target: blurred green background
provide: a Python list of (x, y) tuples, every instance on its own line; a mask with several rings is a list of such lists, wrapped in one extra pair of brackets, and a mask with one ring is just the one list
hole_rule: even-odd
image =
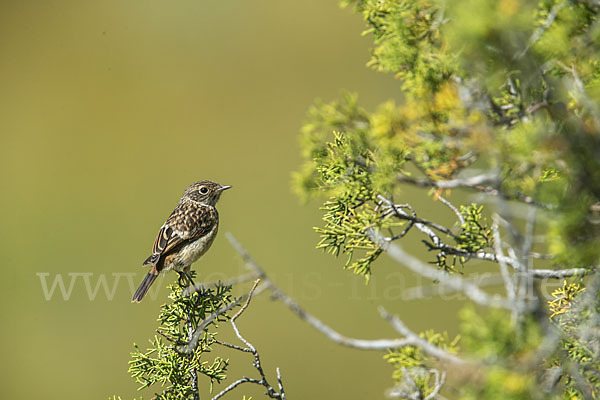
[[(338, 1), (86, 1), (4, 1), (0, 2), (0, 146), (2, 230), (2, 360), (0, 373), (2, 398), (105, 398), (116, 393), (126, 399), (141, 395), (127, 371), (133, 341), (144, 347), (154, 332), (159, 307), (166, 299), (165, 286), (177, 277), (173, 274), (159, 282), (160, 292), (138, 304), (130, 304), (131, 293), (145, 272), (140, 263), (149, 255), (156, 232), (188, 184), (203, 178), (234, 186), (220, 201), (221, 232), (210, 252), (195, 265), (202, 281), (224, 279), (245, 272), (243, 263), (223, 235), (231, 231), (278, 284), (308, 310), (345, 335), (360, 338), (395, 337), (393, 330), (377, 316), (376, 307), (382, 303), (415, 330), (434, 328), (455, 333), (456, 302), (435, 299), (418, 302), (400, 302), (401, 289), (420, 282), (384, 257), (377, 263), (372, 283), (366, 287), (363, 278), (341, 270), (343, 262), (313, 249), (318, 238), (311, 228), (320, 223), (318, 203), (302, 205), (290, 190), (290, 175), (300, 164), (298, 133), (308, 106), (318, 97), (328, 101), (338, 97), (342, 89), (359, 92), (362, 105), (371, 109), (388, 98), (399, 98), (399, 84), (391, 77), (365, 68), (372, 38), (361, 36), (364, 26), (359, 16), (338, 8)], [(294, 316), (282, 305), (259, 296), (238, 324), (249, 340), (261, 351), (264, 367), (272, 379), (277, 365), (281, 368), (289, 398), (384, 398), (384, 389), (392, 385), (391, 370), (382, 359), (382, 354), (338, 347)], [(68, 289), (74, 275), (72, 292), (66, 301), (57, 286), (49, 301), (43, 293), (41, 272), (50, 286), (59, 273)], [(418, 205), (422, 215), (452, 222), (452, 216), (441, 204), (428, 201)], [(231, 378), (254, 374), (249, 356), (232, 354)], [(114, 296), (107, 295), (101, 286), (92, 300), (84, 283), (86, 275), (93, 289), (103, 276)], [(227, 398), (241, 398), (244, 393), (262, 399), (262, 390), (243, 385)], [(203, 398), (208, 398), (208, 382), (202, 380)], [(229, 325), (221, 331), (232, 340)], [(409, 192), (403, 202), (417, 199)], [(248, 291), (248, 284), (235, 290)]]

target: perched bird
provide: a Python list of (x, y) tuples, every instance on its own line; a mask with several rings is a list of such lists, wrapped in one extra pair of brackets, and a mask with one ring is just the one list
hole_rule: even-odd
[(160, 229), (155, 241), (151, 255), (144, 261), (143, 265), (151, 265), (150, 269), (132, 298), (132, 302), (140, 302), (160, 272), (172, 269), (189, 273), (191, 264), (201, 257), (210, 247), (216, 236), (218, 228), (219, 217), (215, 206), (222, 192), (232, 186), (224, 186), (210, 180), (203, 180), (192, 184), (185, 191), (177, 206)]

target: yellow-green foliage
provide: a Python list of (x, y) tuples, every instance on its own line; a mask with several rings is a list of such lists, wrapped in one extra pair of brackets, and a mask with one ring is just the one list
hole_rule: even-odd
[[(412, 346), (406, 346), (389, 351), (383, 358), (394, 367), (394, 371), (392, 375), (396, 385), (401, 385), (405, 384), (407, 378), (417, 386), (420, 392), (425, 397), (433, 391), (435, 387), (435, 374), (430, 370), (429, 366), (437, 360), (427, 355), (420, 347)], [(430, 343), (452, 354), (456, 354), (458, 350), (458, 346), (459, 336), (452, 340), (450, 340), (446, 332), (442, 333), (436, 333), (432, 330), (427, 330), (419, 335)], [(406, 374), (411, 375), (407, 377)]]
[(578, 314), (574, 307), (579, 297), (579, 295), (586, 290), (581, 285), (581, 283), (570, 283), (565, 280), (562, 287), (553, 291), (552, 295), (553, 299), (548, 302), (550, 313), (551, 311), (550, 319), (553, 320), (561, 326), (566, 327), (573, 327), (577, 322), (576, 318)]
[[(553, 212), (546, 240), (555, 253), (555, 261), (565, 266), (590, 266), (600, 259), (600, 225), (589, 218), (591, 207), (600, 201), (600, 113), (595, 104), (600, 100), (600, 24), (596, 23), (599, 9), (593, 2), (501, 0), (348, 0), (343, 3), (362, 15), (367, 26), (365, 33), (374, 39), (370, 65), (379, 71), (394, 73), (403, 96), (400, 101), (384, 101), (374, 112), (360, 108), (357, 95), (345, 95), (342, 99), (328, 103), (318, 102), (310, 108), (302, 133), (302, 147), (305, 163), (295, 177), (295, 189), (303, 198), (322, 196), (334, 203), (346, 202), (342, 195), (355, 187), (356, 171), (361, 169), (368, 178), (359, 180), (371, 194), (387, 196), (399, 194), (399, 177), (419, 173), (432, 180), (452, 179), (478, 159), (498, 171), (500, 183), (498, 189), (506, 199), (527, 199)], [(333, 131), (344, 134), (347, 154), (330, 155), (327, 143), (334, 143)], [(322, 171), (337, 167), (337, 176), (324, 181)], [(369, 272), (369, 262), (354, 271)], [(365, 224), (374, 222), (364, 214)], [(548, 179), (548, 171), (553, 171), (554, 179)], [(344, 158), (347, 170), (339, 161)]]
[(472, 203), (471, 205), (467, 206), (460, 205), (460, 210), (465, 222), (461, 226), (461, 231), (456, 238), (458, 243), (457, 247), (463, 250), (474, 253), (492, 246), (493, 244), (491, 229), (487, 224), (486, 219), (482, 217), (483, 206)]
[[(399, 99), (384, 99), (373, 111), (360, 107), (357, 95), (345, 95), (338, 101), (315, 103), (310, 109), (302, 131), (303, 165), (295, 177), (295, 190), (304, 198), (324, 197), (320, 247), (336, 255), (348, 254), (346, 266), (368, 277), (382, 249), (373, 241), (372, 228), (391, 238), (401, 239), (409, 221), (385, 212), (380, 197), (401, 203), (404, 183), (432, 186), (486, 170), (497, 175), (497, 181), (484, 187), (470, 186), (470, 190), (505, 200), (536, 205), (548, 228), (534, 232), (551, 257), (547, 263), (563, 268), (576, 267), (592, 268), (600, 261), (600, 58), (600, 4), (592, 1), (556, 0), (346, 0), (342, 3), (362, 15), (373, 42), (369, 66), (397, 78)], [(466, 353), (499, 365), (480, 371), (482, 384), (466, 385), (463, 395), (467, 398), (541, 398), (540, 377), (551, 365), (532, 365), (535, 371), (519, 369), (522, 363), (540, 344), (542, 335), (539, 322), (526, 311), (514, 325), (510, 313), (494, 311), (482, 316), (469, 309), (462, 312), (462, 348)], [(600, 353), (597, 343), (585, 342), (570, 325), (586, 323), (586, 311), (577, 309), (576, 316), (568, 316), (583, 287), (564, 287), (551, 304), (552, 320), (565, 334), (562, 351), (578, 368), (591, 393), (597, 396), (599, 363), (589, 354)], [(429, 249), (437, 252), (437, 267), (450, 271), (479, 251), (494, 252), (493, 236), (478, 204), (460, 206), (465, 223), (443, 238), (447, 252), (428, 241)], [(389, 354), (388, 361), (401, 365), (425, 364), (416, 348), (409, 348)], [(561, 382), (565, 396), (576, 395), (569, 372)], [(426, 385), (431, 376), (420, 374), (421, 384)], [(556, 354), (555, 363), (562, 365), (564, 357)]]
[[(366, 235), (365, 231), (372, 228), (383, 229), (390, 229), (404, 224), (389, 216), (383, 216), (380, 210), (375, 210), (376, 193), (373, 188), (371, 177), (367, 172), (372, 162), (372, 154), (367, 151), (352, 151), (359, 150), (359, 146), (352, 147), (344, 135), (336, 132), (333, 143), (327, 143), (327, 162), (318, 166), (317, 171), (320, 175), (319, 181), (323, 188), (329, 190), (333, 195), (330, 200), (326, 201), (322, 208), (325, 212), (323, 219), (325, 223), (324, 228), (316, 228), (322, 237), (317, 247), (337, 255), (343, 253), (347, 254), (346, 266), (355, 272), (369, 277), (370, 265), (381, 253), (381, 248)], [(352, 262), (353, 257), (357, 251), (361, 253), (357, 261)]]
[(444, 40), (440, 33), (445, 17), (443, 9), (433, 2), (420, 0), (406, 1), (350, 0), (342, 4), (353, 4), (355, 12), (361, 12), (368, 27), (365, 34), (372, 34), (374, 38), (374, 46), (372, 50), (372, 58), (368, 65), (380, 71), (393, 73), (403, 81), (403, 89), (415, 98), (425, 96), (434, 91), (454, 74), (456, 55), (449, 52)]
[(511, 314), (505, 310), (494, 309), (483, 312), (478, 312), (472, 307), (466, 307), (460, 311), (462, 341), (461, 345), (471, 353), (476, 355), (480, 358), (494, 360), (500, 358), (511, 358), (517, 360), (539, 345), (542, 337), (542, 333), (533, 317), (529, 317), (523, 323), (518, 325), (511, 322)]
[(504, 310), (487, 310), (483, 312), (478, 312), (472, 307), (467, 307), (460, 311), (462, 341), (461, 344), (468, 353), (474, 355), (479, 359), (485, 360), (490, 366), (480, 378), (484, 381), (479, 385), (467, 386), (463, 399), (530, 399), (539, 397), (538, 389), (535, 375), (525, 368), (522, 360), (527, 360), (538, 347), (542, 340), (542, 332), (533, 317), (528, 317), (522, 324), (518, 325), (511, 323), (511, 314)]
[(465, 387), (464, 393), (460, 397), (461, 400), (477, 400), (481, 399), (492, 400), (529, 400), (539, 398), (550, 398), (543, 395), (539, 390), (535, 384), (535, 377), (529, 374), (507, 368), (497, 367), (490, 367), (485, 377), (485, 381), (479, 386), (470, 385)]
[[(581, 393), (576, 384), (577, 375), (581, 376), (580, 381), (584, 380), (587, 393), (595, 399), (600, 398), (600, 359), (598, 355), (600, 350), (600, 334), (598, 330), (598, 321), (590, 316), (597, 316), (600, 311), (600, 294), (596, 293), (586, 296), (586, 289), (578, 282), (570, 282), (564, 281), (562, 287), (555, 290), (552, 294), (552, 299), (548, 303), (551, 314), (550, 319), (555, 324), (562, 334), (561, 343), (561, 351), (573, 364), (571, 369), (563, 370), (561, 377), (566, 389), (564, 398), (585, 398), (586, 394)], [(550, 361), (551, 365), (561, 365), (559, 358)]]
[(228, 361), (218, 356), (206, 359), (211, 350), (210, 345), (215, 342), (216, 331), (209, 331), (209, 327), (216, 326), (217, 322), (227, 320), (227, 314), (221, 314), (207, 326), (200, 336), (196, 347), (190, 352), (184, 352), (183, 347), (189, 342), (190, 328), (195, 329), (212, 313), (229, 304), (233, 300), (230, 294), (231, 286), (221, 286), (192, 293), (188, 296), (182, 294), (185, 286), (174, 284), (169, 287), (171, 291), (169, 297), (173, 302), (162, 305), (158, 320), (160, 324), (158, 331), (161, 335), (156, 335), (150, 341), (150, 347), (144, 352), (135, 344), (135, 351), (131, 353), (132, 359), (129, 363), (129, 372), (142, 389), (148, 388), (159, 389), (156, 385), (160, 385), (161, 392), (156, 393), (156, 399), (187, 399), (193, 396), (194, 391), (191, 385), (192, 370), (199, 376), (204, 376), (210, 379), (211, 384), (225, 379)]

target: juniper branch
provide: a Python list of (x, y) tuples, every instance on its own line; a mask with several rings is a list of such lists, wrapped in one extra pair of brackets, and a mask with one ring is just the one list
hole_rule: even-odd
[(293, 312), (304, 321), (334, 342), (341, 345), (362, 350), (372, 350), (379, 351), (411, 345), (417, 345), (413, 337), (398, 339), (383, 339), (369, 340), (350, 338), (343, 335), (333, 329), (306, 311), (290, 297), (277, 287), (267, 276), (265, 272), (252, 258), (246, 250), (231, 233), (227, 233), (226, 237), (237, 251), (246, 263), (247, 267), (256, 273), (263, 281), (265, 285), (272, 293), (273, 298), (281, 301)]
[[(514, 310), (515, 297), (516, 293), (513, 280), (509, 273), (504, 257), (502, 249), (502, 240), (499, 232), (497, 219), (497, 215), (494, 215), (494, 225), (493, 223), (492, 228), (494, 239), (494, 248), (498, 256), (500, 256), (499, 263), (500, 269), (508, 299)], [(516, 316), (513, 311), (513, 320), (515, 320)]]
[(214, 321), (217, 317), (223, 314), (239, 305), (242, 299), (241, 297), (235, 299), (225, 307), (221, 307), (213, 312), (205, 319), (202, 322), (193, 332), (190, 336), (188, 343), (184, 345), (179, 346), (178, 349), (181, 353), (188, 354), (194, 351), (198, 343), (200, 337), (202, 333), (210, 323)]
[(394, 259), (401, 264), (404, 265), (414, 272), (427, 278), (437, 281), (443, 282), (447, 285), (463, 292), (473, 301), (479, 304), (492, 307), (510, 309), (506, 300), (498, 297), (492, 297), (474, 285), (457, 276), (442, 272), (424, 263), (415, 257), (407, 253), (398, 245), (393, 244), (382, 235), (371, 228), (368, 233), (371, 239), (376, 243)]
[[(402, 207), (412, 209), (412, 207), (405, 205), (398, 205), (383, 196), (379, 195), (378, 199), (396, 212), (399, 217), (414, 222), (414, 226), (430, 238), (432, 243), (424, 242), (430, 250), (438, 250), (448, 254), (467, 258), (468, 259), (475, 259), (497, 263), (502, 262), (516, 270), (520, 270), (521, 266), (519, 262), (515, 258), (505, 256), (500, 253), (490, 253), (485, 251), (471, 252), (466, 251), (446, 244), (430, 227), (434, 227), (438, 231), (446, 233), (454, 237), (456, 235), (450, 232), (449, 229), (429, 221), (417, 218), (415, 214), (409, 215), (401, 209)], [(571, 269), (560, 269), (556, 270), (544, 269), (533, 269), (529, 272), (532, 278), (550, 278), (559, 279), (570, 276), (581, 276), (589, 272), (586, 268), (573, 268)], [(386, 238), (386, 241), (396, 240), (398, 235), (391, 238)]]
[[(461, 291), (453, 287), (449, 287), (442, 282), (425, 286), (417, 286), (403, 290), (402, 299), (406, 301), (409, 300), (414, 300), (427, 298), (431, 296), (440, 296)], [(500, 274), (490, 275), (486, 273), (485, 274), (476, 276), (463, 278), (467, 281), (480, 287), (490, 286), (494, 286), (504, 282), (503, 278)]]
[(364, 350), (374, 350), (379, 351), (397, 347), (413, 344), (404, 339), (387, 339), (369, 340), (349, 338), (339, 333), (306, 311), (290, 297), (277, 287), (267, 276), (264, 270), (256, 263), (245, 249), (232, 234), (228, 233), (225, 235), (232, 245), (238, 252), (246, 264), (249, 269), (255, 272), (256, 276), (261, 278), (266, 286), (272, 293), (273, 298), (279, 300), (283, 303), (293, 312), (299, 317), (328, 338), (337, 343), (349, 347)]
[(407, 183), (417, 187), (447, 189), (462, 188), (471, 189), (484, 194), (501, 198), (505, 200), (512, 200), (527, 204), (531, 204), (543, 209), (550, 210), (556, 207), (552, 205), (538, 202), (531, 197), (518, 192), (513, 194), (506, 193), (498, 188), (500, 182), (496, 172), (490, 172), (467, 178), (457, 178), (449, 180), (434, 180), (427, 178), (415, 178), (404, 175), (397, 175), (396, 180), (401, 183)]
[(277, 392), (268, 381), (261, 364), (260, 355), (257, 349), (246, 339), (241, 334), (237, 325), (236, 321), (244, 312), (247, 309), (261, 279), (256, 279), (247, 297), (245, 302), (238, 312), (232, 317), (230, 322), (237, 337), (246, 347), (242, 347), (221, 342), (219, 343), (233, 349), (252, 353), (254, 357), (254, 361), (253, 365), (260, 375), (260, 380), (246, 377), (245, 376), (234, 382), (215, 396), (214, 396), (212, 400), (216, 400), (243, 383), (254, 383), (265, 387), (270, 398), (281, 399), (285, 400), (285, 395), (282, 391), (281, 375), (278, 368), (277, 370), (280, 392)]
[(496, 184), (497, 180), (497, 172), (495, 171), (490, 172), (466, 178), (458, 178), (450, 180), (442, 180), (422, 179), (414, 178), (404, 175), (399, 175), (395, 178), (400, 182), (407, 183), (421, 187), (436, 187), (442, 189), (449, 189), (462, 187), (479, 189), (484, 185)]
[(433, 391), (423, 400), (432, 400), (436, 398), (439, 394), (439, 393), (445, 382), (446, 374), (445, 370), (444, 372), (443, 370), (440, 377), (440, 372), (434, 369), (431, 369), (430, 372), (434, 373), (435, 377), (435, 385)]

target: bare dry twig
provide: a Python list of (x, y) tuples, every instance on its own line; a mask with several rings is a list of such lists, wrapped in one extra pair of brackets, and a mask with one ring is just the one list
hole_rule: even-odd
[(435, 374), (435, 383), (434, 390), (423, 400), (432, 400), (436, 398), (439, 394), (439, 393), (445, 382), (446, 374), (445, 370), (444, 372), (443, 370), (440, 377), (440, 372), (434, 369), (429, 370)]
[(212, 313), (196, 328), (190, 336), (189, 341), (187, 344), (178, 347), (178, 349), (181, 353), (188, 354), (194, 351), (196, 347), (199, 340), (200, 336), (204, 331), (207, 326), (212, 322), (220, 315), (234, 308), (240, 304), (242, 297), (235, 299), (229, 304), (216, 310)]
[(499, 232), (498, 223), (498, 215), (493, 215), (494, 222), (492, 228), (494, 240), (494, 249), (497, 255), (500, 256), (499, 260), (499, 264), (502, 278), (503, 278), (505, 289), (507, 293), (508, 299), (511, 305), (512, 309), (512, 319), (514, 323), (516, 321), (515, 302), (516, 291), (513, 279), (510, 275), (505, 261), (504, 260), (504, 256), (502, 248), (502, 240)]
[[(401, 339), (388, 339), (368, 340), (349, 338), (342, 335), (302, 309), (295, 301), (282, 291), (270, 281), (263, 269), (254, 261), (248, 253), (235, 238), (232, 234), (228, 233), (226, 235), (230, 242), (246, 262), (247, 267), (254, 271), (256, 274), (262, 278), (266, 286), (271, 290), (273, 297), (281, 301), (297, 315), (332, 341), (345, 346), (363, 350), (374, 350), (379, 351), (411, 345), (416, 346), (420, 346), (424, 340), (406, 328), (407, 334), (402, 333), (405, 337)], [(458, 363), (463, 363), (464, 361), (450, 354), (447, 357), (444, 350), (438, 348), (439, 352), (430, 355), (443, 358), (447, 361)], [(436, 347), (428, 342), (430, 346), (429, 349)], [(395, 318), (395, 322), (403, 323)]]
[(489, 295), (485, 292), (475, 285), (457, 276), (448, 274), (434, 268), (424, 263), (415, 257), (405, 252), (399, 245), (391, 243), (382, 235), (374, 230), (370, 230), (369, 235), (373, 241), (383, 248), (394, 260), (407, 267), (414, 272), (427, 278), (437, 281), (442, 282), (446, 285), (460, 291), (464, 292), (467, 297), (478, 304), (499, 308), (510, 309), (510, 306), (506, 300), (499, 297)]
[(244, 376), (231, 384), (211, 399), (216, 400), (243, 383), (254, 383), (265, 387), (267, 391), (267, 395), (271, 398), (286, 400), (285, 392), (284, 391), (279, 368), (277, 368), (277, 376), (279, 392), (272, 387), (265, 375), (261, 362), (259, 353), (255, 347), (246, 339), (242, 336), (236, 323), (236, 321), (248, 307), (253, 296), (261, 279), (256, 279), (247, 297), (245, 302), (238, 312), (234, 315), (230, 321), (235, 333), (238, 338), (246, 347), (238, 346), (222, 342), (216, 342), (227, 347), (241, 351), (253, 353), (254, 361), (253, 365), (260, 375), (260, 379), (255, 379)]
[(225, 235), (232, 245), (238, 252), (246, 263), (248, 268), (255, 272), (256, 276), (262, 279), (266, 287), (272, 292), (273, 298), (280, 300), (292, 311), (299, 317), (331, 340), (339, 344), (349, 347), (364, 350), (374, 350), (379, 351), (402, 346), (413, 344), (410, 340), (402, 339), (389, 339), (367, 340), (350, 338), (343, 335), (333, 329), (306, 311), (290, 297), (281, 290), (269, 279), (264, 271), (251, 257), (245, 249), (235, 238), (232, 234), (228, 233)]
[[(403, 290), (402, 295), (402, 300), (407, 301), (429, 298), (435, 296), (444, 296), (461, 291), (455, 288), (449, 287), (442, 282), (438, 283), (434, 283), (429, 285), (422, 285), (413, 287)], [(504, 282), (503, 277), (499, 274), (484, 273), (468, 277), (463, 278), (464, 280), (476, 285), (479, 287), (495, 286)]]
[(555, 207), (551, 205), (537, 202), (531, 197), (518, 192), (513, 194), (506, 193), (498, 188), (499, 178), (496, 171), (493, 171), (466, 178), (458, 178), (447, 180), (435, 180), (428, 178), (415, 178), (404, 175), (400, 175), (396, 177), (397, 181), (419, 187), (430, 187), (442, 189), (464, 188), (471, 189), (486, 195), (497, 197), (506, 200), (513, 200), (521, 203), (534, 205), (543, 209), (550, 210)]
[(465, 178), (458, 178), (450, 180), (443, 180), (421, 179), (414, 178), (403, 175), (399, 175), (397, 178), (398, 181), (412, 184), (421, 187), (435, 187), (443, 189), (448, 189), (461, 187), (474, 188), (476, 189), (482, 185), (494, 184), (497, 180), (497, 175), (496, 170), (492, 172)]
[[(431, 250), (438, 250), (447, 254), (473, 259), (498, 263), (502, 262), (505, 264), (518, 271), (522, 268), (521, 263), (517, 258), (505, 256), (497, 251), (493, 253), (484, 251), (480, 251), (473, 253), (448, 245), (431, 228), (447, 234), (452, 237), (456, 236), (449, 229), (426, 220), (418, 218), (410, 206), (394, 204), (392, 201), (380, 195), (378, 197), (379, 201), (387, 207), (394, 211), (399, 218), (411, 221), (411, 224), (407, 229), (414, 226), (419, 230), (430, 238), (431, 242), (424, 242)], [(530, 277), (535, 278), (552, 278), (559, 279), (570, 276), (579, 276), (584, 275), (590, 271), (584, 268), (573, 268), (556, 270), (544, 269), (530, 269), (528, 272)], [(405, 232), (400, 235), (392, 237), (384, 237), (385, 242), (391, 242), (399, 237), (404, 236)], [(412, 215), (405, 212), (402, 208), (408, 208)]]

